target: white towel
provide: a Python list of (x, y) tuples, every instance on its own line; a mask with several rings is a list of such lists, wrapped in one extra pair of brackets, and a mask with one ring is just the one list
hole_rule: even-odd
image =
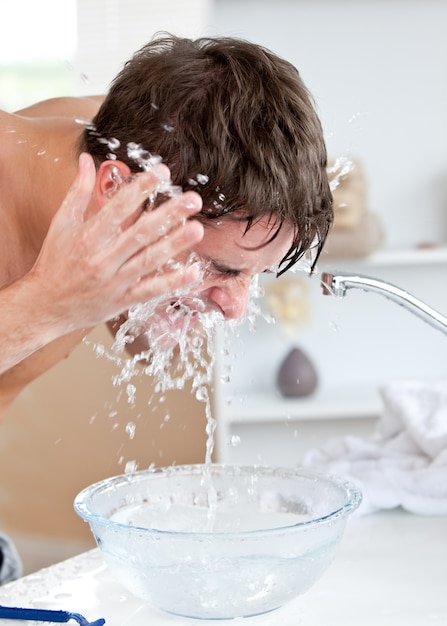
[(363, 494), (363, 500), (359, 512), (367, 513), (400, 506), (410, 512), (425, 515), (447, 515), (447, 381), (421, 381), (403, 380), (390, 382), (380, 389), (384, 407), (379, 423), (379, 433), (374, 439), (366, 440), (358, 437), (348, 436), (329, 441), (324, 448), (308, 451), (302, 460), (302, 465), (315, 467), (350, 479), (359, 486)]

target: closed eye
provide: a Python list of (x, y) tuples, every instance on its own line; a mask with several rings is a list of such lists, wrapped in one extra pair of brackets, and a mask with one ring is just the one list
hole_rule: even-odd
[[(242, 271), (238, 269), (231, 268), (225, 265), (219, 263), (213, 260), (211, 263), (215, 271), (228, 277), (237, 277), (241, 275)], [(265, 269), (262, 273), (269, 274), (277, 274), (277, 267), (270, 267)]]
[(212, 262), (213, 268), (218, 272), (228, 277), (236, 277), (240, 276), (241, 272), (240, 270), (231, 268), (227, 266), (214, 262)]

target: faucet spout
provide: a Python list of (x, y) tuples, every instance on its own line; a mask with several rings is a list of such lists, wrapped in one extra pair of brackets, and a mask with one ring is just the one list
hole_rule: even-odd
[(321, 279), (322, 287), (324, 295), (334, 295), (338, 297), (344, 297), (349, 289), (353, 288), (378, 293), (393, 301), (418, 317), (436, 329), (447, 334), (447, 317), (441, 314), (417, 298), (400, 288), (387, 282), (379, 280), (375, 278), (361, 275), (343, 274), (335, 274), (323, 271)]

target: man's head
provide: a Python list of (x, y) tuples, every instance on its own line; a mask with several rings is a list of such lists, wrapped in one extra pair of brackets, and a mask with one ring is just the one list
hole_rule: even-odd
[(314, 244), (316, 260), (332, 223), (332, 200), (326, 173), (326, 152), (321, 127), (310, 95), (294, 67), (264, 48), (244, 41), (228, 38), (188, 40), (169, 36), (151, 41), (129, 60), (113, 82), (107, 96), (90, 128), (85, 131), (81, 148), (92, 154), (97, 165), (110, 158), (112, 143), (114, 156), (136, 173), (141, 168), (128, 152), (128, 144), (138, 144), (154, 155), (160, 155), (171, 171), (173, 183), (183, 188), (197, 190), (203, 198), (203, 209), (199, 217), (205, 222), (233, 213), (244, 216), (248, 229), (261, 218), (270, 217), (272, 239), (283, 225), (293, 230), (293, 243), (281, 260), (280, 273), (292, 265)]

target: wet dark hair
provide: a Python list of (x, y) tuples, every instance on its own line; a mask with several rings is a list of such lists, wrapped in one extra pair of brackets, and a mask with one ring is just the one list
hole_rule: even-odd
[(91, 126), (83, 134), (80, 149), (91, 153), (97, 165), (110, 157), (110, 147), (105, 140), (117, 139), (120, 145), (113, 152), (135, 172), (141, 168), (127, 153), (128, 142), (139, 144), (154, 155), (159, 155), (170, 168), (173, 182), (185, 189), (194, 189), (202, 195), (204, 207), (199, 217), (205, 221), (233, 212), (247, 221), (247, 229), (264, 215), (272, 215), (272, 239), (284, 224), (292, 225), (294, 233), (293, 245), (281, 262), (278, 273), (286, 271), (313, 246), (315, 265), (333, 220), (332, 201), (326, 170), (327, 158), (321, 125), (315, 110), (312, 98), (293, 65), (261, 46), (233, 38), (204, 38), (193, 40), (163, 35), (148, 43), (129, 60), (115, 79)]

